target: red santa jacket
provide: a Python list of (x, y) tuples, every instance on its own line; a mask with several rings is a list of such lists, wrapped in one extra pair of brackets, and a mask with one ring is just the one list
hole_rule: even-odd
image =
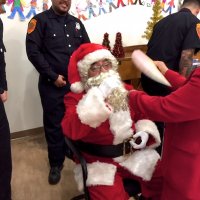
[[(154, 149), (156, 147), (160, 144), (160, 140), (159, 133), (156, 126), (152, 121), (145, 119), (139, 120), (139, 116), (136, 116), (133, 110), (124, 111), (120, 111), (116, 113), (112, 112), (112, 109), (106, 103), (97, 87), (93, 87), (86, 93), (76, 94), (71, 92), (66, 95), (64, 99), (66, 110), (65, 115), (62, 121), (62, 125), (63, 133), (68, 137), (74, 140), (81, 140), (88, 143), (107, 145), (121, 143), (128, 138), (132, 137), (135, 131), (145, 131), (149, 133), (151, 140), (153, 137), (153, 143), (149, 143), (148, 147), (144, 149), (135, 151), (133, 154), (118, 157), (113, 159), (111, 158), (105, 158), (93, 156), (85, 153), (84, 155), (88, 164), (88, 177), (89, 179), (93, 177), (97, 179), (97, 175), (99, 174), (98, 180), (102, 180), (98, 183), (106, 185), (112, 183), (116, 171), (116, 167), (120, 165), (126, 168), (129, 172), (146, 180), (150, 179), (159, 156)], [(80, 165), (75, 171), (76, 176), (75, 179), (80, 179)], [(90, 176), (90, 168), (94, 175)], [(94, 184), (93, 180), (90, 180), (91, 184)], [(83, 181), (79, 180), (77, 182), (81, 183)], [(103, 178), (106, 177), (106, 180)]]

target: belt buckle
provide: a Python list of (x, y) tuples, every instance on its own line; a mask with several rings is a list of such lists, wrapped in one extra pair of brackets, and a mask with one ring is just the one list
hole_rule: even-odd
[[(127, 138), (129, 139), (125, 139), (123, 142), (123, 156), (128, 155), (126, 154), (131, 154), (132, 152), (132, 148), (130, 143), (129, 142), (131, 138)], [(128, 149), (128, 153), (127, 151)], [(127, 145), (128, 145), (128, 146), (127, 147)]]

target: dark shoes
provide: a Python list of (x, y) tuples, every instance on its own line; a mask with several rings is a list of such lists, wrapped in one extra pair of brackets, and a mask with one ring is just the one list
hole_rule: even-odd
[(57, 166), (51, 167), (49, 174), (48, 180), (49, 184), (53, 185), (57, 184), (60, 180), (61, 176), (61, 173), (63, 166), (62, 164), (61, 166)]

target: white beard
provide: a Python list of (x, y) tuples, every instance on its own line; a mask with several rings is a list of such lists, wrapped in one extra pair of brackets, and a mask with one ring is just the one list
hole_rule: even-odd
[(107, 98), (106, 100), (112, 107), (115, 113), (121, 110), (125, 111), (129, 109), (128, 106), (128, 102), (127, 95), (128, 93), (124, 87), (124, 85), (122, 82), (118, 72), (117, 72), (113, 70), (109, 70), (108, 72), (103, 72), (99, 74), (100, 75), (94, 77), (90, 77), (86, 82), (84, 86), (86, 91), (88, 91), (91, 87), (98, 86), (103, 82), (103, 80), (109, 77), (115, 77), (120, 80), (121, 84), (120, 83), (119, 87), (115, 88), (112, 92)]

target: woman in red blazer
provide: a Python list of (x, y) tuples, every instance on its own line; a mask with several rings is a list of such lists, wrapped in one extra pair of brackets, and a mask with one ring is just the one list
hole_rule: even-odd
[(169, 70), (163, 62), (156, 61), (155, 63), (161, 72), (167, 79), (171, 83), (173, 92), (167, 96), (163, 97), (153, 96), (149, 96), (141, 91), (131, 91), (129, 96), (130, 100), (130, 104), (136, 113), (143, 113), (148, 116), (152, 120), (165, 122), (165, 134), (161, 164), (161, 166), (163, 177), (163, 187), (161, 200), (200, 200), (200, 122), (200, 67), (197, 67), (190, 75), (186, 80), (186, 78), (171, 70)]

